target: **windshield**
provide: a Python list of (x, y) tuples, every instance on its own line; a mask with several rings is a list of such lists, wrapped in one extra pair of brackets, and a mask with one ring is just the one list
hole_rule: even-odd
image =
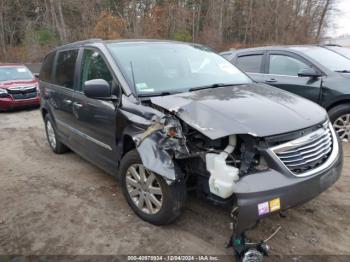
[(325, 48), (319, 47), (297, 47), (293, 48), (303, 53), (316, 61), (320, 64), (332, 71), (343, 71), (350, 70), (350, 60), (336, 53)]
[(338, 53), (348, 58), (349, 60), (350, 58), (350, 48), (339, 47), (337, 46), (333, 46), (331, 47), (327, 47), (332, 50), (333, 50)]
[(33, 76), (31, 72), (25, 67), (17, 67), (12, 66), (8, 67), (0, 67), (0, 81), (19, 80), (28, 80), (33, 79)]
[(130, 84), (135, 83), (136, 90), (139, 95), (150, 95), (154, 94), (183, 92), (200, 87), (215, 85), (240, 84), (250, 83), (253, 81), (225, 59), (206, 48), (184, 44), (170, 43), (148, 43), (112, 43), (107, 45), (123, 72)]

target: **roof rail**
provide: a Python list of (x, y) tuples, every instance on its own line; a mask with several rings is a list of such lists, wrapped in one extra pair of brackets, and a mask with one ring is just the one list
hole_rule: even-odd
[(63, 45), (60, 46), (55, 49), (62, 49), (72, 47), (82, 46), (80, 45), (91, 43), (104, 41), (102, 39), (98, 38), (93, 38), (91, 39), (90, 39), (79, 41), (74, 42)]

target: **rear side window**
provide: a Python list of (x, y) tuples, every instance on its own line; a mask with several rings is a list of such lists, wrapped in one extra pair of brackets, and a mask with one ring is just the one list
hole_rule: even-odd
[(237, 59), (236, 65), (242, 70), (245, 72), (252, 73), (260, 73), (261, 66), (262, 62), (263, 55), (247, 55), (245, 56), (239, 56)]
[(55, 56), (55, 54), (57, 53), (53, 52), (49, 54), (45, 57), (45, 58), (42, 64), (40, 72), (40, 80), (47, 82), (52, 82), (51, 80), (51, 76), (53, 65), (54, 60)]
[(295, 58), (284, 55), (270, 55), (269, 75), (270, 74), (280, 75), (293, 76), (298, 76), (298, 73), (302, 71), (304, 69), (309, 68), (311, 67)]
[(78, 53), (78, 52), (77, 48), (76, 50), (72, 50), (64, 51), (59, 52), (58, 55), (56, 66), (55, 79), (55, 84), (68, 88), (73, 89), (74, 85), (75, 66)]

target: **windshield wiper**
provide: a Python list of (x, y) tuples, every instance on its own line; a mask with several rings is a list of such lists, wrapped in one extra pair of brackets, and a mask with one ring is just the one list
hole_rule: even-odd
[(337, 70), (334, 72), (343, 73), (350, 73), (350, 70)]
[[(214, 84), (213, 84), (205, 86), (201, 86), (188, 89), (189, 92), (195, 91), (203, 89), (215, 88), (220, 87), (231, 86), (236, 85), (238, 84), (228, 84), (220, 83), (216, 83)], [(184, 91), (179, 92), (181, 91), (174, 92), (164, 91), (163, 92), (149, 93), (142, 93), (137, 95), (140, 97), (147, 97), (164, 96), (176, 94), (183, 92)]]
[(220, 83), (216, 83), (214, 84), (203, 86), (195, 87), (191, 88), (188, 90), (189, 92), (205, 89), (215, 88), (229, 86), (237, 85), (235, 84), (228, 84)]
[(149, 93), (138, 94), (139, 97), (148, 97), (161, 96), (165, 96), (175, 94), (175, 92), (171, 92), (173, 93), (166, 91), (162, 92), (155, 93), (151, 93), (147, 94)]

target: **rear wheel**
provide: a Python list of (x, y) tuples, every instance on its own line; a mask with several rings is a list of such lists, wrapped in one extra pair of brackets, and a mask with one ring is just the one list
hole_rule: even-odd
[(332, 108), (329, 112), (329, 116), (332, 123), (335, 131), (343, 142), (349, 142), (350, 138), (350, 104), (342, 104)]
[(51, 117), (50, 118), (49, 114), (46, 114), (45, 117), (45, 128), (48, 141), (49, 144), (52, 150), (57, 154), (61, 154), (67, 152), (69, 149), (62, 143), (58, 140), (56, 131), (53, 124)]
[(132, 150), (126, 154), (122, 160), (120, 168), (121, 182), (124, 195), (128, 203), (135, 213), (144, 220), (153, 224), (159, 225), (168, 224), (174, 221), (181, 213), (181, 209), (185, 200), (186, 193), (186, 189), (184, 185), (176, 184), (169, 186), (163, 178), (156, 174), (145, 169), (139, 156), (137, 150)]

